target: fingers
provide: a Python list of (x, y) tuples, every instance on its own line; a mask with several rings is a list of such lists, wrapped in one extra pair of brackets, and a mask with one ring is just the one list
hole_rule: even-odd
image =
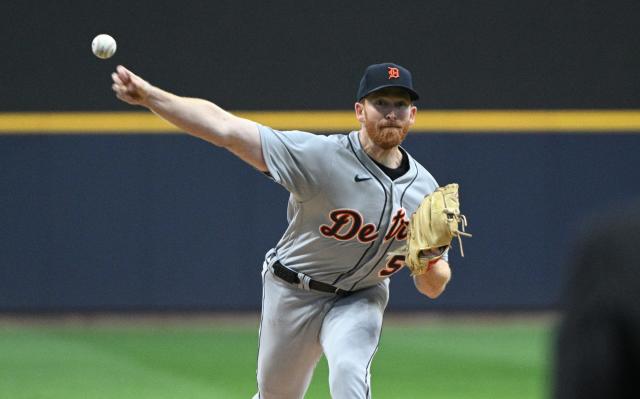
[(130, 96), (128, 94), (127, 96), (126, 88), (123, 86), (115, 83), (112, 85), (112, 89), (115, 93), (117, 98), (126, 102), (130, 102), (131, 100)]
[(121, 65), (116, 66), (116, 72), (119, 77), (123, 83), (128, 84), (131, 80), (131, 72)]
[(112, 78), (114, 82), (112, 85), (112, 89), (115, 93), (117, 98), (128, 103), (133, 105), (137, 104), (137, 100), (138, 94), (135, 86), (131, 84), (127, 85), (124, 84), (118, 74), (112, 73)]
[(119, 75), (115, 72), (114, 71), (111, 75), (112, 79), (114, 83), (114, 84), (123, 85), (125, 84), (123, 82)]
[(122, 86), (118, 84), (114, 83), (113, 85), (112, 83), (112, 89), (117, 95), (123, 92), (123, 86)]
[(130, 78), (126, 69), (120, 65), (116, 68), (116, 72), (111, 73), (112, 81), (113, 79), (112, 89), (118, 96), (120, 99), (120, 95), (127, 91), (127, 85), (130, 81)]
[(114, 72), (111, 75), (113, 82), (112, 86), (112, 90), (118, 94), (125, 92), (127, 90), (127, 86), (123, 81), (120, 75), (119, 74)]
[(142, 104), (147, 95), (148, 83), (121, 65), (118, 65), (115, 72), (111, 73), (112, 81), (112, 89), (116, 94), (117, 98), (133, 105), (138, 105)]
[(123, 99), (122, 96), (126, 94), (132, 94), (127, 92), (132, 90), (135, 91), (135, 87), (132, 83), (130, 72), (127, 69), (120, 65), (118, 65), (115, 72), (114, 71), (111, 75), (113, 82), (112, 87), (113, 91), (117, 94), (118, 98)]

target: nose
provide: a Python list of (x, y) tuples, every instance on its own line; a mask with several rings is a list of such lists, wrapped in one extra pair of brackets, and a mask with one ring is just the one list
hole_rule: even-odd
[(396, 121), (397, 117), (395, 110), (392, 109), (391, 111), (386, 114), (385, 118), (388, 120)]

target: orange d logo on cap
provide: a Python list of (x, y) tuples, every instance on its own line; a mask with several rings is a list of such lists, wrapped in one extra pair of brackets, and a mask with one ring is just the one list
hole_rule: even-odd
[(374, 92), (390, 87), (400, 88), (408, 93), (412, 101), (419, 100), (419, 95), (413, 88), (412, 77), (410, 71), (404, 67), (394, 63), (386, 62), (382, 63), (369, 65), (365, 70), (359, 84), (356, 96), (356, 101), (360, 101), (365, 97)]
[(388, 79), (398, 79), (400, 76), (399, 69), (395, 67), (388, 67)]

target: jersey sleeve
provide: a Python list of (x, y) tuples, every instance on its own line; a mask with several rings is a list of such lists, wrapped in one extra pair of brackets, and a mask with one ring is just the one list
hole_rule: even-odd
[(273, 180), (286, 188), (299, 201), (304, 201), (311, 198), (322, 189), (322, 184), (328, 180), (328, 167), (331, 163), (331, 156), (336, 152), (331, 150), (332, 143), (327, 137), (306, 132), (296, 131), (280, 131), (257, 124), (260, 135), (263, 156), (268, 169), (268, 174)]

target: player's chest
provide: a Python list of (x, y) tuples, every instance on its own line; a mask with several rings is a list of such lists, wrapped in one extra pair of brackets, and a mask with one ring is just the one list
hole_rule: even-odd
[(362, 243), (367, 243), (380, 239), (386, 241), (393, 239), (402, 240), (406, 238), (408, 222), (411, 214), (415, 211), (423, 196), (418, 187), (411, 188), (408, 184), (397, 184), (371, 176), (367, 179), (360, 175), (359, 182), (355, 174), (347, 189), (339, 189), (337, 185), (329, 189), (321, 203), (317, 204), (321, 209), (317, 209), (317, 223), (320, 234), (327, 238), (343, 241), (358, 241)]

